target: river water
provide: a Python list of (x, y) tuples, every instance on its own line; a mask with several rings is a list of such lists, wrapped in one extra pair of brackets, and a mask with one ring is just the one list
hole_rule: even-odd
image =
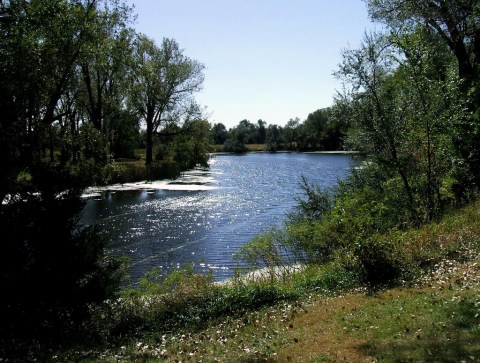
[(335, 154), (279, 153), (251, 153), (243, 155), (217, 155), (212, 158), (208, 169), (197, 169), (186, 172), (178, 179), (148, 183), (141, 183), (111, 186), (106, 190), (94, 190), (88, 197), (80, 222), (87, 224), (98, 224), (111, 234), (109, 247), (114, 254), (128, 256), (130, 263), (130, 274), (132, 284), (155, 266), (163, 275), (193, 262), (196, 272), (212, 271), (216, 280), (221, 280), (232, 276), (236, 265), (231, 257), (237, 250), (256, 235), (273, 226), (280, 227), (296, 204), (296, 198), (302, 197), (300, 183), (302, 174), (311, 182), (326, 188), (334, 186), (339, 179), (344, 179), (356, 163), (350, 155)]

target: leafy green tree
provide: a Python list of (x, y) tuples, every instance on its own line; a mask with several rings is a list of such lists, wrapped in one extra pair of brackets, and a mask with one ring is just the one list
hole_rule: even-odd
[(277, 125), (269, 125), (266, 131), (266, 136), (267, 150), (274, 152), (275, 151), (279, 150), (283, 145), (284, 140), (283, 135), (283, 128)]
[(222, 150), (226, 152), (243, 153), (248, 151), (248, 150), (245, 144), (240, 141), (236, 139), (230, 138), (228, 138), (223, 145)]
[(298, 117), (294, 119), (290, 119), (287, 123), (285, 127), (285, 141), (288, 146), (289, 149), (293, 150), (297, 148), (298, 142), (298, 134), (297, 129), (300, 124), (300, 120)]
[(304, 136), (303, 137), (303, 148), (308, 149), (324, 150), (323, 140), (325, 136), (325, 133), (328, 122), (329, 122), (328, 111), (324, 109), (320, 109), (322, 110), (317, 110), (309, 114), (306, 119), (301, 128), (301, 132)]
[(368, 0), (369, 13), (373, 19), (383, 22), (392, 34), (405, 35), (413, 34), (420, 29), (435, 34), (438, 40), (445, 46), (456, 61), (457, 74), (459, 79), (456, 92), (460, 92), (461, 97), (456, 102), (469, 111), (458, 113), (455, 133), (452, 138), (458, 157), (462, 159), (460, 163), (466, 165), (457, 173), (456, 180), (463, 180), (463, 185), (459, 187), (464, 195), (466, 190), (476, 190), (480, 184), (480, 118), (480, 87), (479, 83), (480, 67), (480, 28), (479, 24), (480, 16), (480, 8), (477, 1), (473, 0), (445, 1), (423, 0)]
[(257, 132), (256, 143), (261, 144), (265, 144), (266, 140), (266, 130), (267, 122), (262, 120), (263, 119), (259, 119), (257, 122)]
[(366, 0), (371, 17), (375, 20), (383, 21), (387, 26), (393, 30), (405, 31), (409, 32), (420, 26), (426, 26), (436, 32), (449, 48), (457, 60), (459, 77), (465, 81), (465, 86), (467, 90), (474, 82), (478, 82), (478, 77), (480, 57), (480, 31), (479, 22), (480, 8), (478, 2), (474, 0), (440, 1), (430, 0)]
[(225, 125), (222, 123), (216, 123), (215, 125), (214, 123), (212, 130), (213, 136), (213, 140), (214, 144), (221, 145), (223, 145), (226, 140), (228, 137), (228, 132)]
[(207, 120), (201, 109), (197, 105), (193, 105), (190, 111), (183, 122), (181, 127), (175, 125), (171, 125), (169, 130), (161, 134), (166, 135), (171, 132), (169, 139), (166, 145), (165, 158), (170, 161), (174, 162), (181, 170), (191, 169), (198, 166), (203, 167), (208, 167), (209, 154), (211, 151), (212, 136), (210, 123)]
[(234, 136), (238, 142), (245, 144), (251, 144), (256, 142), (256, 125), (251, 122), (245, 119), (241, 121), (233, 131)]
[(357, 50), (345, 50), (343, 54), (343, 61), (336, 75), (351, 85), (351, 93), (347, 96), (353, 109), (351, 124), (356, 125), (355, 132), (350, 134), (350, 140), (354, 149), (368, 151), (381, 164), (397, 173), (400, 177), (407, 197), (413, 209), (415, 202), (409, 172), (411, 160), (407, 140), (407, 121), (399, 103), (395, 102), (399, 91), (396, 85), (394, 57), (386, 43), (388, 41), (384, 36), (366, 35), (362, 46)]
[(404, 91), (399, 94), (397, 102), (404, 104), (403, 111), (409, 121), (408, 126), (409, 145), (415, 164), (416, 183), (415, 188), (421, 195), (430, 220), (443, 209), (443, 200), (442, 191), (451, 177), (454, 166), (453, 160), (457, 159), (454, 152), (453, 143), (454, 131), (461, 117), (461, 101), (459, 97), (454, 61), (446, 48), (437, 36), (427, 29), (420, 28), (414, 33), (390, 37), (404, 57), (397, 71), (397, 86)]
[(335, 118), (331, 108), (326, 108), (317, 110), (309, 114), (306, 120), (297, 127), (299, 136), (299, 150), (343, 150), (343, 140), (345, 136), (347, 127), (344, 118), (341, 117)]
[(223, 146), (223, 151), (229, 152), (242, 153), (247, 151), (245, 144), (250, 144), (256, 141), (256, 129), (255, 125), (248, 120), (244, 119), (235, 127), (229, 130), (229, 135), (225, 142)]
[[(0, 179), (0, 226), (4, 231), (1, 259), (1, 283), (9, 293), (1, 302), (1, 319), (4, 323), (0, 329), (2, 345), (10, 349), (22, 337), (41, 339), (64, 336), (77, 328), (87, 312), (89, 304), (96, 303), (114, 294), (119, 282), (119, 262), (105, 253), (106, 239), (96, 231), (78, 224), (78, 215), (82, 207), (80, 195), (87, 181), (83, 179), (89, 160), (96, 158), (98, 149), (103, 149), (104, 141), (101, 135), (86, 126), (80, 130), (83, 111), (75, 102), (79, 93), (78, 73), (83, 55), (89, 52), (95, 43), (95, 25), (98, 21), (100, 1), (75, 1), (61, 0), (27, 1), (14, 0), (0, 3), (0, 131), (0, 151), (6, 160)], [(74, 146), (83, 156), (85, 163), (81, 165), (74, 157), (57, 160), (51, 142)], [(65, 133), (66, 124), (79, 132)], [(47, 157), (44, 150), (48, 144), (52, 155)]]
[(452, 189), (457, 179), (453, 174), (455, 157), (453, 142), (457, 125), (462, 118), (462, 103), (459, 97), (457, 77), (453, 60), (446, 47), (442, 45), (437, 35), (427, 29), (418, 28), (416, 32), (386, 35), (367, 35), (361, 49), (344, 51), (344, 61), (338, 74), (351, 86), (350, 92), (333, 110), (349, 120), (351, 127), (347, 140), (353, 149), (367, 151), (373, 160), (383, 167), (390, 176), (389, 186), (395, 185), (395, 175), (399, 178), (409, 205), (411, 220), (430, 220), (441, 214), (446, 200), (452, 201)]
[(133, 86), (131, 92), (131, 102), (146, 124), (146, 164), (150, 165), (153, 160), (153, 138), (162, 128), (170, 123), (177, 123), (180, 117), (190, 106), (192, 93), (200, 90), (203, 82), (203, 70), (204, 66), (200, 63), (185, 56), (176, 41), (171, 39), (164, 39), (160, 48), (150, 39), (144, 35), (139, 35), (135, 43), (134, 57), (137, 68), (133, 73)]
[(81, 54), (87, 50), (92, 36), (89, 26), (95, 16), (95, 1), (72, 2), (64, 1), (11, 1), (0, 5), (1, 16), (0, 29), (1, 35), (0, 70), (2, 103), (1, 138), (2, 151), (10, 160), (2, 178), (0, 195), (2, 199), (6, 194), (15, 192), (15, 177), (23, 168), (30, 167), (43, 157), (42, 149), (44, 141), (51, 133), (53, 123), (67, 117), (66, 108), (61, 108), (62, 98), (68, 91), (74, 79)]
[[(110, 9), (107, 2), (105, 8), (97, 11), (98, 15), (91, 27), (95, 35), (94, 41), (87, 53), (83, 54), (80, 63), (81, 70), (79, 76), (82, 80), (79, 94), (78, 107), (84, 109), (89, 122), (93, 123), (94, 127), (102, 132), (106, 137), (106, 155), (108, 156), (115, 151), (112, 147), (114, 140), (118, 135), (118, 128), (122, 128), (122, 133), (126, 131), (126, 125), (120, 125), (120, 120), (125, 120), (125, 110), (126, 90), (128, 90), (127, 76), (132, 66), (132, 52), (133, 30), (127, 27), (130, 17), (130, 8), (115, 2)], [(135, 127), (130, 131), (135, 132)]]

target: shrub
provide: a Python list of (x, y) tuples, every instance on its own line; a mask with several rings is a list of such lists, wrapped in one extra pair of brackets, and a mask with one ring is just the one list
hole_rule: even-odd
[(389, 283), (401, 277), (403, 268), (403, 260), (401, 254), (401, 250), (397, 245), (396, 241), (384, 237), (379, 235), (374, 235), (353, 246), (354, 255), (360, 265), (364, 281), (370, 284), (375, 285)]
[(358, 286), (361, 281), (357, 271), (349, 268), (348, 264), (344, 264), (345, 260), (338, 258), (330, 262), (320, 265), (310, 265), (303, 271), (293, 276), (295, 288), (300, 290), (301, 292), (309, 294), (315, 292), (328, 293), (342, 291)]
[(224, 144), (222, 150), (222, 151), (226, 152), (243, 153), (247, 152), (248, 150), (244, 143), (234, 139), (227, 139)]
[(325, 215), (332, 210), (333, 204), (333, 197), (331, 191), (325, 190), (316, 185), (311, 184), (303, 174), (302, 176), (300, 186), (306, 199), (297, 198), (296, 212), (290, 215), (290, 220), (299, 220), (303, 219), (316, 220), (320, 219)]
[[(288, 275), (291, 269), (289, 267), (299, 262), (299, 256), (297, 246), (291, 245), (292, 239), (288, 239), (286, 235), (280, 230), (273, 228), (269, 232), (255, 237), (250, 241), (241, 247), (235, 254), (233, 258), (239, 266), (244, 265), (238, 268), (240, 272), (253, 272), (257, 271), (258, 276), (257, 280), (266, 280), (266, 275), (261, 272), (266, 271), (269, 279), (272, 282), (279, 278), (283, 278)], [(253, 275), (251, 279), (255, 279), (255, 275)]]

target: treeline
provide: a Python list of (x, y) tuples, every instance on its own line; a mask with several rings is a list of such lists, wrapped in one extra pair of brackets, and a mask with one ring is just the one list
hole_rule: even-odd
[(140, 144), (144, 144), (147, 166), (154, 166), (156, 159), (172, 160), (185, 168), (207, 163), (210, 127), (194, 97), (194, 93), (201, 89), (204, 77), (202, 64), (186, 56), (175, 39), (164, 39), (160, 45), (133, 29), (133, 11), (121, 0), (10, 0), (0, 2), (0, 154), (2, 161), (0, 184), (0, 227), (2, 234), (0, 283), (6, 295), (0, 304), (0, 340), (3, 347), (23, 337), (28, 347), (28, 338), (44, 339), (59, 338), (74, 332), (88, 311), (88, 306), (115, 295), (121, 275), (121, 261), (107, 255), (104, 248), (108, 239), (99, 231), (78, 224), (78, 214), (82, 207), (80, 195), (84, 187), (109, 181), (116, 166), (111, 160), (124, 157), (134, 157), (134, 149)]
[(344, 146), (343, 140), (346, 134), (348, 126), (344, 119), (337, 116), (334, 108), (327, 108), (318, 110), (309, 114), (306, 120), (302, 121), (298, 118), (290, 119), (284, 127), (273, 124), (268, 125), (267, 122), (260, 119), (255, 123), (245, 120), (240, 121), (238, 125), (228, 130), (224, 124), (220, 123), (214, 124), (212, 128), (213, 143), (217, 145), (222, 145), (222, 151), (231, 152), (246, 152), (246, 144), (265, 144), (267, 150), (272, 152), (281, 150), (298, 151), (306, 151), (343, 150)]
[[(143, 144), (146, 149), (146, 164), (151, 165), (157, 156), (153, 153), (161, 135), (164, 145), (183, 143), (182, 156), (178, 154), (179, 146), (172, 146), (162, 153), (189, 166), (205, 161), (205, 151), (201, 144), (208, 144), (208, 133), (197, 123), (206, 123), (201, 108), (195, 102), (193, 94), (202, 88), (204, 65), (187, 57), (174, 39), (164, 39), (160, 45), (143, 34), (138, 34), (132, 27), (133, 11), (119, 0), (50, 1), (11, 1), (0, 3), (1, 93), (2, 131), (0, 135), (0, 152), (4, 159), (2, 182), (0, 186), (0, 200), (16, 191), (16, 178), (19, 172), (31, 173), (35, 165), (55, 165), (77, 176), (83, 176), (87, 184), (97, 183), (106, 177), (104, 168), (112, 158), (134, 157), (134, 149)], [(196, 134), (188, 139), (187, 134)]]

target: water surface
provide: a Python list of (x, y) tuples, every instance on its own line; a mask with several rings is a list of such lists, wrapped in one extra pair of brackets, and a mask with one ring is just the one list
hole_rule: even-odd
[(269, 153), (252, 153), (244, 155), (217, 155), (212, 159), (210, 168), (193, 170), (185, 173), (180, 179), (146, 184), (140, 183), (110, 187), (109, 191), (89, 197), (81, 220), (86, 224), (98, 223), (111, 233), (110, 249), (116, 254), (128, 256), (131, 264), (130, 273), (133, 283), (155, 266), (163, 274), (191, 262), (199, 272), (213, 271), (216, 280), (232, 277), (235, 264), (231, 257), (237, 250), (256, 235), (272, 226), (280, 226), (296, 204), (296, 198), (302, 197), (300, 181), (303, 174), (312, 182), (328, 188), (336, 184), (337, 180), (345, 178), (355, 163), (350, 155), (337, 154)]

